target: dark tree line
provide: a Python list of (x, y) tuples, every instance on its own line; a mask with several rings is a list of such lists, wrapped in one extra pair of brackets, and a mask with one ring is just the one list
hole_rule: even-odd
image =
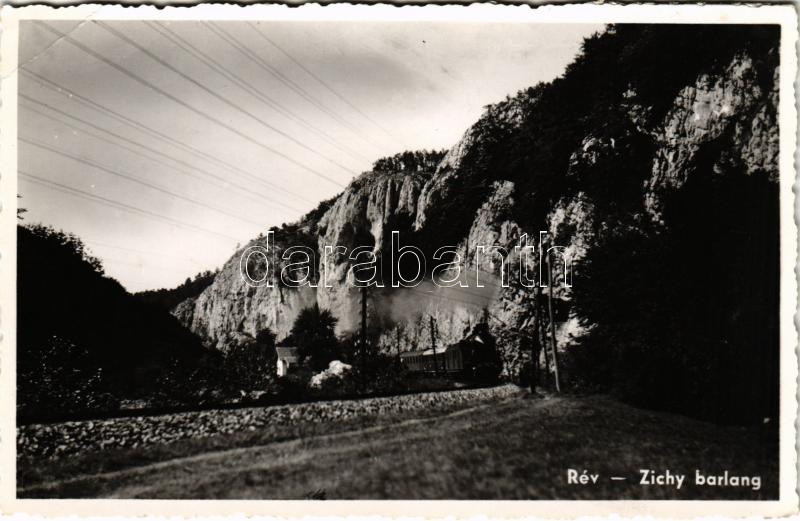
[(196, 297), (205, 289), (212, 284), (219, 270), (212, 271), (207, 270), (198, 273), (193, 277), (187, 277), (185, 281), (177, 287), (169, 289), (165, 288), (154, 290), (149, 290), (138, 292), (134, 295), (147, 304), (153, 305), (167, 311), (171, 311), (180, 303), (187, 299)]
[(372, 171), (376, 173), (424, 173), (429, 174), (434, 171), (444, 156), (446, 151), (426, 150), (419, 151), (405, 151), (392, 156), (379, 159), (373, 163)]

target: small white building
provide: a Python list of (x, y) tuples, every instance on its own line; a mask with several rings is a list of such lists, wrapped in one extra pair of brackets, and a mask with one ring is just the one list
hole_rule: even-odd
[(280, 377), (284, 376), (289, 372), (289, 368), (299, 363), (299, 358), (297, 352), (297, 348), (295, 347), (281, 346), (283, 347), (276, 347), (277, 359), (277, 375)]

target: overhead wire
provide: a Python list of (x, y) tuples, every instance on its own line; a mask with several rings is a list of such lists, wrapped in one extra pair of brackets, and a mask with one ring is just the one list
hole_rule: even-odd
[(201, 262), (193, 258), (180, 255), (174, 255), (164, 252), (159, 252), (151, 250), (145, 250), (109, 244), (107, 243), (89, 238), (90, 239), (81, 239), (85, 244), (98, 246), (102, 248), (109, 248), (123, 251), (127, 251), (149, 255), (153, 255), (178, 260), (191, 262), (199, 266), (204, 266)]
[(215, 59), (172, 30), (167, 26), (157, 22), (144, 22), (153, 30), (187, 53), (259, 100), (270, 108), (288, 119), (296, 121), (329, 144), (354, 157), (366, 161), (370, 161), (367, 157), (349, 147), (342, 144), (322, 130), (283, 106), (272, 98), (262, 90), (235, 73)]
[(24, 179), (39, 185), (48, 187), (54, 190), (69, 194), (104, 205), (134, 213), (156, 220), (167, 222), (180, 227), (191, 229), (213, 235), (233, 241), (238, 242), (240, 240), (232, 236), (192, 224), (177, 220), (170, 217), (153, 212), (81, 190), (48, 180), (22, 170), (18, 170), (19, 175)]
[(132, 175), (117, 171), (105, 165), (69, 153), (69, 152), (28, 137), (20, 136), (17, 140), (72, 160), (91, 167), (95, 169), (146, 187), (170, 196), (222, 214), (263, 229), (264, 224), (239, 216), (224, 209), (217, 207), (196, 199), (182, 195), (155, 184), (150, 183)]
[[(287, 139), (303, 149), (325, 160), (350, 174), (356, 175), (358, 173), (322, 153), (291, 135), (278, 128), (205, 85), (200, 81), (181, 71), (131, 38), (102, 21), (96, 21), (97, 25), (138, 50), (156, 62), (213, 97), (275, 133)], [(290, 160), (297, 165), (301, 165), (308, 169), (308, 167), (296, 161), (289, 156), (268, 145), (258, 142), (263, 147), (279, 156)], [(183, 106), (191, 106), (182, 102)]]
[(193, 146), (177, 140), (168, 135), (92, 100), (75, 92), (23, 67), (20, 69), (23, 74), (34, 79), (41, 85), (69, 99), (149, 135), (159, 141), (168, 142), (173, 146), (207, 161), (218, 165), (227, 170), (259, 183), (266, 187), (274, 189), (308, 203), (315, 204), (317, 202), (268, 181), (255, 174), (248, 172), (229, 162), (220, 159)]
[(22, 108), (40, 115), (66, 127), (93, 137), (98, 140), (121, 148), (155, 163), (174, 170), (188, 176), (208, 182), (208, 179), (202, 179), (186, 171), (127, 146), (102, 136), (103, 133), (146, 150), (153, 154), (163, 157), (216, 180), (219, 184), (213, 185), (225, 188), (232, 186), (240, 190), (240, 195), (259, 203), (266, 201), (296, 212), (303, 213), (301, 209), (286, 204), (237, 183), (159, 151), (149, 146), (98, 126), (90, 122), (67, 113), (48, 104), (44, 103), (20, 93), (19, 96), (27, 101), (35, 103), (63, 116), (100, 131), (100, 135), (70, 123), (52, 115), (25, 104), (19, 104)]
[(340, 187), (345, 187), (342, 183), (293, 158), (287, 154), (253, 138), (232, 126), (205, 112), (187, 103), (121, 65), (93, 50), (69, 36), (53, 28), (44, 22), (36, 20), (35, 23), (60, 36), (78, 49), (111, 67), (139, 83), (158, 93), (190, 111), (222, 127), (244, 139), (320, 178)]
[(238, 50), (261, 68), (271, 75), (305, 100), (329, 116), (335, 121), (349, 130), (363, 141), (378, 150), (382, 148), (362, 135), (358, 128), (354, 126), (339, 115), (327, 107), (317, 100), (309, 93), (299, 85), (271, 65), (228, 32), (212, 22), (203, 22), (210, 30), (233, 47)]
[[(103, 262), (108, 261), (119, 264), (127, 265), (135, 267), (142, 269), (145, 267), (143, 262), (136, 262), (126, 259), (121, 259), (109, 256), (104, 256), (102, 260)], [(156, 263), (152, 263), (151, 260), (148, 260), (149, 263), (157, 265), (155, 267), (156, 272), (160, 270), (169, 271), (175, 273), (186, 274), (186, 270), (178, 269), (174, 267), (167, 267)]]
[(330, 85), (291, 54), (261, 31), (253, 21), (247, 22), (256, 33), (263, 39), (278, 50), (305, 72), (340, 100), (389, 137), (396, 141), (400, 140), (383, 126), (351, 102)]

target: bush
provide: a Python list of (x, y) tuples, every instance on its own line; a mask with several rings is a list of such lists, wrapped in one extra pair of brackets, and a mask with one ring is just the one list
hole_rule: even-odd
[(209, 351), (190, 363), (173, 358), (160, 372), (154, 392), (150, 396), (151, 405), (161, 407), (213, 404), (221, 404), (239, 400), (260, 391), (271, 393), (278, 393), (277, 378), (275, 367), (274, 335), (268, 328), (259, 332), (254, 339), (246, 337), (230, 347), (227, 352)]
[(343, 371), (339, 374), (332, 375), (325, 378), (317, 385), (310, 388), (311, 395), (322, 398), (329, 398), (349, 396), (355, 395), (358, 391), (358, 386), (356, 377), (352, 368)]
[(354, 367), (354, 376), (363, 394), (393, 394), (407, 391), (409, 387), (409, 372), (397, 357), (379, 353), (366, 356), (364, 365), (358, 363)]
[(60, 417), (71, 414), (90, 412), (110, 412), (118, 409), (120, 402), (117, 396), (110, 392), (102, 369), (92, 364), (85, 348), (79, 347), (69, 341), (53, 336), (37, 354), (35, 363), (28, 359), (26, 364), (20, 366), (18, 377), (18, 413), (25, 418), (37, 418)]
[(211, 390), (202, 374), (202, 369), (188, 367), (179, 360), (173, 358), (160, 371), (153, 390), (147, 400), (150, 407), (171, 407), (189, 405), (197, 405), (210, 397)]
[(293, 402), (306, 400), (310, 396), (309, 381), (312, 375), (311, 371), (307, 368), (298, 367), (291, 370), (285, 377), (277, 378), (274, 393), (278, 402)]
[(253, 342), (235, 346), (226, 353), (222, 370), (228, 387), (246, 391), (261, 390), (267, 390), (273, 387), (277, 378), (275, 366), (276, 358), (274, 348)]

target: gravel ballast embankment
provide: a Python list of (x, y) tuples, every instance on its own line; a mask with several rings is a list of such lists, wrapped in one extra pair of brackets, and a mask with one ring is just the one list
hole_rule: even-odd
[(320, 423), (419, 411), (430, 412), (474, 405), (493, 400), (509, 397), (521, 391), (511, 384), (497, 387), (425, 393), (397, 396), (349, 400), (317, 402), (256, 408), (188, 412), (156, 416), (119, 418), (100, 420), (26, 425), (18, 428), (17, 437), (18, 456), (45, 457), (60, 457), (110, 448), (134, 448), (153, 444), (166, 443), (189, 438), (199, 438), (245, 431), (254, 431), (274, 424), (308, 423)]

